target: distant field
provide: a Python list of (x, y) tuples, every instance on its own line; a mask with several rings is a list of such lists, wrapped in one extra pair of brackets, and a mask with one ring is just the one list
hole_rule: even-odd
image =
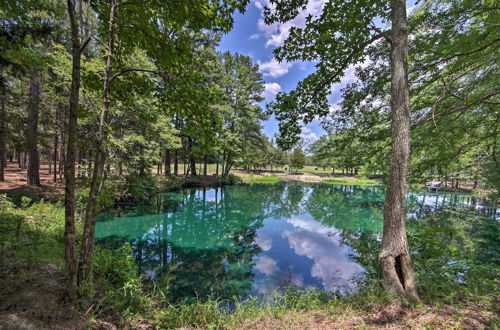
[(270, 184), (277, 183), (283, 181), (281, 177), (276, 175), (264, 176), (254, 176), (256, 175), (241, 176), (237, 174), (242, 180), (245, 183), (266, 183)]
[(382, 183), (381, 182), (374, 180), (361, 178), (351, 177), (340, 177), (338, 178), (330, 178), (323, 180), (324, 183), (337, 184), (346, 184), (365, 185), (379, 185)]
[[(303, 167), (303, 168), (296, 171), (297, 172), (317, 174), (321, 175), (321, 174), (325, 175), (332, 174), (332, 168), (327, 166), (324, 170), (322, 167), (308, 165)], [(289, 171), (289, 166), (287, 165), (285, 166), (273, 166), (272, 170), (278, 172), (285, 172)], [(210, 175), (215, 174), (216, 170), (216, 164), (208, 164), (207, 169), (207, 174)], [(184, 169), (183, 164), (179, 164), (179, 174), (182, 174)], [(241, 169), (233, 167), (230, 172), (237, 172)], [(271, 172), (271, 168), (269, 167), (261, 171)], [(336, 169), (334, 174), (340, 174), (341, 170)], [(200, 171), (200, 164), (197, 164), (197, 171)], [(222, 168), (219, 164), (219, 175)], [(201, 174), (203, 171), (203, 165), (201, 165)], [(173, 165), (171, 165), (171, 170), (173, 173)]]

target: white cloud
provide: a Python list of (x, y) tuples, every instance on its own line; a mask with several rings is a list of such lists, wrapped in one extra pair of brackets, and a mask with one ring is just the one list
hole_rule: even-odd
[(280, 85), (278, 83), (272, 82), (274, 83), (265, 83), (264, 86), (265, 88), (262, 94), (263, 97), (267, 100), (274, 98), (277, 94), (279, 92), (282, 90)]
[(260, 234), (256, 237), (255, 242), (263, 251), (269, 251), (272, 247), (272, 238), (261, 234)]
[(308, 144), (313, 142), (319, 139), (318, 135), (312, 131), (309, 127), (305, 126), (304, 125), (301, 129), (301, 132), (300, 136), (303, 141)]
[(261, 3), (263, 2), (258, 0), (254, 2), (255, 6), (259, 9), (262, 10), (264, 7), (263, 3)]
[(321, 279), (323, 285), (326, 290), (334, 290), (340, 287), (347, 289), (352, 289), (352, 285), (349, 280), (363, 271), (362, 267), (348, 258), (348, 248), (339, 244), (340, 238), (339, 232), (335, 229), (326, 227), (312, 220), (300, 217), (294, 217), (286, 221), (294, 225), (298, 229), (284, 232), (283, 236), (287, 238), (291, 247), (297, 255), (305, 256), (313, 260), (314, 264), (311, 270), (311, 276)]
[[(325, 1), (323, 0), (312, 0), (307, 3), (306, 8), (300, 11), (300, 13), (291, 21), (284, 23), (275, 23), (267, 26), (262, 19), (259, 20), (258, 25), (258, 29), (263, 32), (267, 40), (266, 42), (266, 46), (281, 46), (287, 37), (292, 26), (304, 27), (306, 22), (306, 16), (311, 15), (314, 17), (322, 13)], [(264, 7), (267, 6), (273, 11), (274, 7), (269, 0), (256, 0), (254, 3), (256, 7), (260, 10), (262, 15)]]
[(279, 272), (280, 270), (279, 266), (277, 264), (276, 260), (264, 255), (257, 257), (255, 261), (255, 269), (268, 276), (270, 276), (274, 274)]
[[(254, 283), (254, 289), (261, 294), (268, 294), (287, 285), (295, 285), (301, 287), (307, 287), (304, 283), (303, 275), (294, 273), (292, 269), (289, 268), (285, 269), (281, 269), (278, 264), (277, 261), (270, 257), (265, 255), (261, 255), (254, 259), (256, 270), (265, 275), (265, 276)], [(273, 298), (269, 296), (265, 298), (269, 300)]]
[(274, 58), (266, 62), (264, 62), (258, 61), (259, 68), (261, 72), (262, 72), (264, 76), (269, 76), (275, 78), (282, 76), (287, 73), (294, 63), (288, 62), (279, 62)]
[(251, 40), (260, 39), (258, 38), (262, 37), (262, 34), (255, 33), (257, 34), (253, 34), (248, 38)]

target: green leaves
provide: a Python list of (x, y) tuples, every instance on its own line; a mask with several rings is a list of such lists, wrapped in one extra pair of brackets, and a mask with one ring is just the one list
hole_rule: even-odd
[[(335, 1), (325, 2), (322, 6), (321, 14), (309, 15), (306, 19), (305, 27), (293, 27), (283, 45), (276, 48), (274, 52), (278, 61), (316, 61), (316, 71), (300, 82), (296, 88), (289, 93), (279, 93), (274, 102), (268, 105), (268, 110), (275, 115), (280, 122), (280, 136), (277, 140), (280, 145), (289, 148), (298, 142), (300, 133), (299, 120), (309, 124), (316, 116), (325, 117), (330, 112), (327, 98), (331, 92), (330, 88), (335, 83), (339, 82), (348, 67), (362, 62), (367, 54), (365, 48), (383, 36), (374, 29), (374, 19), (385, 19), (387, 12), (387, 5), (385, 1), (376, 0), (370, 1), (362, 1), (345, 2)], [(297, 0), (293, 1), (271, 1), (273, 8), (265, 8), (265, 20), (266, 24), (290, 22), (313, 1)]]

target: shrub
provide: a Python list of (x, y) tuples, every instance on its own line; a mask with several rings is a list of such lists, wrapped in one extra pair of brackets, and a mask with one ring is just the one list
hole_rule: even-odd
[(185, 183), (184, 179), (175, 175), (172, 174), (168, 176), (160, 176), (159, 180), (158, 181), (158, 186), (160, 191), (167, 191), (176, 189), (181, 187)]
[(125, 177), (125, 192), (124, 196), (126, 200), (136, 202), (140, 201), (147, 200), (156, 194), (158, 190), (157, 182), (156, 177), (150, 173), (146, 173), (141, 175), (137, 174), (131, 174)]
[(127, 244), (116, 250), (101, 249), (97, 248), (94, 261), (94, 268), (95, 283), (98, 295), (96, 297), (98, 301), (95, 310), (98, 314), (122, 314), (131, 315), (145, 312), (150, 304), (150, 298), (144, 293), (142, 281), (132, 255), (132, 250), (129, 244)]
[(243, 181), (239, 177), (233, 174), (230, 174), (225, 177), (222, 177), (220, 181), (221, 184), (228, 185), (236, 185), (241, 183)]

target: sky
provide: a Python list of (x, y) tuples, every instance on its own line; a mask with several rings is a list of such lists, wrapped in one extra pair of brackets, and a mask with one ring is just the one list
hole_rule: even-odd
[[(265, 82), (264, 100), (261, 104), (263, 107), (272, 100), (279, 91), (288, 92), (294, 88), (298, 82), (314, 71), (314, 64), (303, 62), (284, 62), (280, 63), (274, 58), (273, 49), (282, 44), (288, 35), (289, 28), (293, 25), (303, 26), (307, 15), (320, 13), (322, 0), (312, 0), (306, 9), (295, 19), (291, 23), (267, 25), (263, 22), (263, 9), (269, 0), (252, 0), (248, 6), (244, 14), (237, 13), (232, 31), (224, 35), (218, 48), (222, 51), (229, 51), (233, 53), (238, 53), (250, 56), (255, 63), (259, 64), (260, 70), (263, 74)], [(319, 120), (314, 120), (313, 122), (303, 127), (301, 137), (307, 142), (313, 142), (325, 133)], [(332, 89), (331, 103), (335, 105), (340, 99), (340, 89), (348, 82), (354, 81), (354, 70), (349, 70), (341, 84), (335, 85)], [(266, 135), (271, 137), (278, 132), (278, 122), (273, 117), (263, 123), (263, 130)]]
[[(263, 9), (265, 5), (269, 4), (269, 0), (252, 0), (248, 6), (244, 14), (237, 13), (232, 31), (224, 35), (219, 46), (219, 50), (242, 54), (250, 56), (255, 63), (259, 64), (260, 70), (263, 74), (265, 82), (264, 100), (261, 104), (263, 107), (274, 99), (276, 94), (281, 91), (288, 92), (296, 87), (297, 83), (314, 71), (314, 64), (303, 62), (284, 62), (280, 63), (274, 58), (273, 49), (278, 46), (282, 45), (292, 25), (303, 27), (305, 23), (305, 19), (310, 13), (314, 16), (321, 13), (323, 0), (310, 0), (307, 6), (293, 21), (285, 23), (276, 23), (272, 25), (266, 25), (263, 20)], [(321, 120), (317, 119), (302, 128), (301, 136), (307, 144), (313, 142), (325, 133), (321, 126)], [(349, 68), (341, 83), (332, 86), (332, 93), (329, 99), (331, 107), (341, 100), (341, 89), (348, 83), (355, 81), (354, 68)], [(278, 132), (278, 122), (273, 117), (263, 123), (265, 134), (271, 137)], [(412, 7), (415, 1), (409, 0), (407, 6)]]

